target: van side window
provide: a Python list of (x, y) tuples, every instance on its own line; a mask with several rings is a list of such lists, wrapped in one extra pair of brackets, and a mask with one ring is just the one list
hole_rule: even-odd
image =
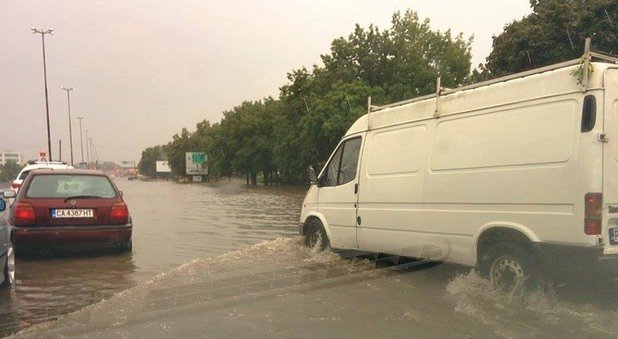
[(596, 100), (594, 95), (587, 95), (584, 99), (582, 114), (581, 133), (592, 131), (591, 130), (595, 127), (596, 113)]
[(336, 186), (345, 184), (350, 182), (356, 178), (359, 155), (360, 155), (361, 137), (350, 139), (341, 144), (333, 156), (325, 171), (325, 176), (322, 180), (323, 186)]
[(337, 186), (338, 172), (340, 165), (342, 151), (343, 153), (344, 144), (342, 144), (337, 150), (333, 156), (325, 172), (325, 176), (322, 180), (324, 186)]

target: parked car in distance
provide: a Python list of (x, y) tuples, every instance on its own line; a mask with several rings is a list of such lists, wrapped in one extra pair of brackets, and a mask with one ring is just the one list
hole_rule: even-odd
[(35, 162), (29, 164), (22, 169), (15, 180), (11, 184), (11, 189), (17, 192), (21, 186), (24, 180), (27, 176), (32, 170), (45, 168), (52, 169), (72, 169), (73, 167), (65, 163), (61, 162)]
[(61, 250), (75, 249), (114, 248), (129, 251), (132, 247), (132, 222), (127, 205), (124, 201), (121, 192), (105, 173), (97, 171), (73, 169), (36, 169), (30, 173), (16, 195), (14, 203), (10, 206), (9, 223), (13, 228), (13, 240), (18, 251), (36, 251), (43, 248), (49, 248)]
[[(0, 216), (0, 268), (3, 272), (0, 276), (0, 287), (4, 288), (13, 284), (15, 277), (15, 255), (13, 245), (11, 238), (11, 228), (6, 221), (4, 217)], [(0, 197), (0, 212), (3, 212), (6, 208), (6, 201)], [(9, 195), (13, 195), (13, 191), (9, 191)]]

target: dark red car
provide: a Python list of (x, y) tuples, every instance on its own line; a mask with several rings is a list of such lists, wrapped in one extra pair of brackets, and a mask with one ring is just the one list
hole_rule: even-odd
[(17, 251), (27, 250), (34, 251), (40, 248), (50, 246), (62, 249), (88, 249), (102, 246), (130, 250), (132, 246), (132, 223), (126, 203), (123, 201), (122, 194), (106, 174), (97, 171), (69, 169), (63, 170), (40, 169), (32, 171), (24, 181), (10, 209), (9, 222), (13, 227), (13, 237)]

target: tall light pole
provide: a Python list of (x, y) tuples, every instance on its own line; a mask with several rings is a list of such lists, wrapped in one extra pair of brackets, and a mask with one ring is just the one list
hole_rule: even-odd
[(80, 132), (80, 137), (81, 155), (81, 164), (85, 163), (84, 162), (84, 154), (83, 141), (82, 124), (82, 120), (85, 118), (82, 116), (78, 116), (80, 117), (75, 117), (79, 120)]
[[(95, 154), (93, 145), (92, 140), (93, 139), (91, 136), (89, 139), (88, 137), (88, 141), (90, 152), (90, 161), (91, 165), (89, 166), (93, 166), (94, 163), (95, 165)], [(94, 166), (95, 168), (96, 170), (96, 166)]]
[(90, 162), (90, 158), (89, 143), (88, 130), (85, 130), (86, 138), (86, 147), (87, 161), (86, 159), (88, 166), (86, 167), (89, 167)]
[(68, 114), (69, 122), (69, 134), (70, 138), (69, 142), (70, 150), (70, 161), (71, 167), (74, 163), (73, 154), (72, 131), (71, 110), (70, 99), (70, 92), (76, 90), (72, 87), (66, 87), (62, 86), (61, 89), (66, 91), (67, 93)]
[(54, 29), (49, 29), (45, 30), (32, 27), (31, 26), (31, 30), (33, 34), (41, 34), (42, 40), (43, 62), (44, 74), (45, 96), (46, 109), (47, 129), (48, 153), (48, 162), (53, 160), (52, 154), (50, 126), (49, 112), (48, 95), (47, 83), (46, 66), (45, 41), (45, 34), (53, 34)]

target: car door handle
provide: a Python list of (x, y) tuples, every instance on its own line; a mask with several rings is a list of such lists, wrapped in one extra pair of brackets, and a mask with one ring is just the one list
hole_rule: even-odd
[(357, 224), (360, 225), (361, 225), (361, 221), (362, 221), (360, 216), (357, 216)]

